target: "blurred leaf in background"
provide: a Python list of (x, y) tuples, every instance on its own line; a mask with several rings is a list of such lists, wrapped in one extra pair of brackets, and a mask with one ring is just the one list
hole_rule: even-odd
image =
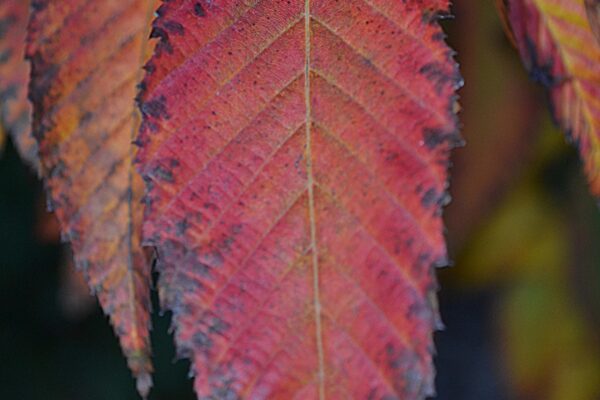
[[(448, 238), (454, 257), (456, 267), (442, 273), (442, 314), (445, 318), (448, 331), (461, 331), (466, 324), (485, 326), (489, 339), (464, 345), (461, 349), (468, 359), (477, 359), (476, 353), (492, 353), (482, 358), (489, 361), (476, 373), (491, 376), (495, 399), (591, 400), (600, 398), (600, 352), (598, 314), (600, 307), (600, 256), (597, 244), (600, 240), (600, 216), (588, 189), (575, 149), (566, 144), (562, 134), (551, 122), (542, 90), (527, 80), (526, 74), (508, 40), (502, 37), (502, 29), (491, 2), (473, 2), (457, 1), (457, 17), (462, 19), (455, 37), (466, 85), (462, 94), (464, 134), (468, 144), (464, 150), (457, 151), (452, 190), (455, 200), (447, 210)], [(464, 377), (460, 368), (444, 370), (444, 360), (452, 358), (451, 344), (444, 342), (444, 332), (440, 334), (440, 374), (459, 374), (458, 382), (479, 378), (476, 374)], [(442, 398), (478, 398), (465, 382), (466, 389), (455, 391), (455, 397), (443, 396), (444, 387), (438, 388)], [(486, 299), (481, 303), (485, 310), (472, 313), (470, 306), (454, 307), (466, 303), (463, 299)], [(485, 392), (479, 398), (489, 398)]]
[[(85, 285), (81, 285), (81, 276), (65, 261), (71, 256), (61, 244), (53, 216), (46, 211), (42, 185), (28, 168), (21, 162), (10, 140), (0, 161), (0, 187), (9, 188), (0, 192), (0, 297), (0, 399), (36, 400), (40, 399), (75, 400), (139, 400), (135, 385), (107, 319)], [(152, 400), (193, 399), (191, 381), (187, 378), (188, 364), (176, 359), (171, 337), (168, 333), (169, 316), (154, 315), (152, 338), (156, 345), (154, 356), (157, 365), (155, 377), (156, 387), (151, 396)]]

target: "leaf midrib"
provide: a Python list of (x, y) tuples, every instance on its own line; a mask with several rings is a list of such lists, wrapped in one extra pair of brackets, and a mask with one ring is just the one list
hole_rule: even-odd
[(305, 0), (305, 9), (304, 13), (305, 27), (305, 83), (304, 87), (305, 107), (306, 112), (305, 121), (306, 143), (306, 158), (310, 232), (310, 245), (312, 252), (313, 294), (318, 368), (317, 375), (320, 400), (325, 400), (325, 395), (324, 380), (325, 375), (321, 311), (320, 291), (319, 268), (318, 252), (316, 234), (316, 223), (314, 193), (314, 180), (312, 166), (312, 143), (311, 86), (310, 76), (311, 68), (311, 4), (310, 0)]

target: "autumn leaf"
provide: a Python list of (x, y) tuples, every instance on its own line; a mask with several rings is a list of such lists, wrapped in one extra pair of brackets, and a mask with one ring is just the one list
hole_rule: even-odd
[(461, 141), (457, 132), (455, 93), (462, 81), (437, 20), (448, 13), (448, 1), (350, 0), (337, 2), (321, 0), (259, 1), (173, 1), (163, 2), (151, 36), (160, 38), (143, 84), (141, 107), (144, 118), (137, 143), (140, 147), (137, 160), (147, 186), (144, 243), (157, 247), (160, 276), (159, 291), (163, 305), (173, 311), (179, 354), (192, 360), (196, 392), (201, 399), (420, 399), (433, 394), (432, 331), (439, 326), (435, 296), (436, 283), (433, 266), (447, 263), (440, 208), (447, 203), (446, 187), (449, 149)]
[(152, 384), (149, 337), (149, 297), (150, 267), (140, 244), (143, 183), (132, 167), (132, 141), (141, 119), (135, 103), (136, 87), (142, 76), (141, 68), (151, 50), (147, 40), (152, 14), (155, 9), (154, 2), (144, 0), (124, 1), (120, 0), (98, 1), (71, 0), (58, 2), (43, 0), (35, 1), (29, 28), (27, 54), (32, 66), (30, 97), (34, 106), (33, 133), (39, 142), (42, 167), (51, 205), (59, 219), (65, 239), (71, 242), (76, 264), (85, 274), (89, 285), (97, 295), (104, 311), (109, 315), (131, 369), (137, 378), (138, 389), (144, 397)]
[(586, 12), (587, 12), (588, 20), (590, 27), (600, 45), (600, 0), (585, 0)]
[(17, 149), (22, 157), (33, 166), (34, 170), (39, 170), (39, 162), (37, 152), (37, 144), (31, 134), (31, 106), (27, 99), (27, 90), (30, 68), (24, 57), (26, 32), (30, 4), (29, 0), (1, 0), (0, 5), (0, 132), (8, 133), (12, 138)]
[(600, 45), (596, 40), (590, 23), (593, 19), (590, 8), (592, 2), (588, 2), (588, 13), (583, 0), (505, 0), (506, 14), (511, 26), (511, 30), (524, 63), (532, 78), (543, 84), (547, 88), (551, 103), (552, 113), (555, 119), (568, 136), (576, 143), (582, 157), (593, 194), (600, 197)]

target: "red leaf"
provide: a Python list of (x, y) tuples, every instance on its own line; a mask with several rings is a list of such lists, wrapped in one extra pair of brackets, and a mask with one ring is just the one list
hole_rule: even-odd
[(23, 158), (31, 164), (35, 170), (39, 170), (39, 161), (37, 151), (37, 144), (31, 134), (30, 128), (31, 120), (31, 106), (27, 99), (27, 86), (29, 79), (30, 68), (24, 57), (26, 30), (30, 4), (29, 0), (1, 0), (0, 5), (0, 132), (5, 131), (10, 134), (17, 149)]
[(66, 239), (71, 242), (77, 266), (85, 272), (89, 286), (97, 293), (102, 309), (109, 315), (131, 369), (137, 378), (138, 389), (145, 397), (151, 385), (151, 370), (149, 335), (149, 299), (150, 267), (141, 246), (141, 230), (143, 181), (133, 172), (131, 143), (141, 119), (134, 100), (143, 65), (151, 48), (147, 43), (154, 1), (138, 0), (127, 1), (119, 0), (88, 1), (84, 0), (36, 0), (30, 23), (27, 52), (32, 64), (30, 95), (34, 105), (34, 133), (39, 142), (43, 173), (50, 198)]
[(158, 249), (162, 304), (173, 311), (177, 344), (181, 355), (192, 359), (198, 398), (319, 399), (420, 399), (433, 393), (432, 330), (438, 325), (433, 265), (446, 263), (440, 211), (449, 198), (445, 195), (449, 149), (460, 141), (456, 127), (454, 93), (462, 81), (436, 20), (447, 12), (448, 1), (408, 1), (384, 0), (196, 1), (174, 0), (162, 4), (152, 35), (161, 39), (149, 64), (140, 103), (144, 119), (138, 140), (140, 169), (148, 185), (144, 240)]

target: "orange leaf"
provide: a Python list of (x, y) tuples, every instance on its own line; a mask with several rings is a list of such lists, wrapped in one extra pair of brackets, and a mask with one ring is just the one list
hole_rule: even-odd
[(600, 196), (600, 45), (594, 36), (586, 11), (584, 0), (508, 0), (508, 16), (521, 57), (532, 78), (546, 86), (551, 102), (552, 113), (555, 119), (568, 136), (576, 143), (582, 157), (593, 195)]
[(149, 64), (140, 103), (144, 119), (139, 137), (139, 168), (147, 183), (145, 242), (158, 248), (161, 302), (173, 312), (179, 354), (192, 359), (198, 398), (299, 399), (420, 399), (433, 394), (432, 330), (439, 325), (434, 291), (436, 287), (433, 266), (447, 262), (440, 213), (448, 198), (445, 192), (449, 149), (460, 142), (455, 114), (455, 91), (462, 81), (436, 20), (447, 13), (448, 1), (347, 0), (233, 1), (200, 1), (170, 0), (162, 5), (152, 35), (161, 39)]
[(39, 170), (39, 161), (37, 151), (37, 144), (31, 134), (30, 126), (31, 122), (31, 106), (27, 99), (27, 86), (29, 79), (30, 68), (24, 57), (26, 32), (30, 4), (29, 0), (1, 0), (0, 5), (0, 131), (4, 131), (10, 134), (20, 155), (33, 166), (35, 170)]
[(97, 294), (103, 310), (109, 315), (131, 369), (137, 378), (138, 389), (145, 397), (151, 385), (151, 369), (149, 335), (149, 300), (150, 266), (140, 245), (143, 183), (132, 167), (132, 138), (139, 126), (140, 118), (135, 102), (136, 86), (141, 79), (141, 68), (151, 50), (147, 40), (154, 2), (143, 0), (106, 0), (102, 1), (68, 0), (54, 1), (36, 1), (29, 28), (27, 55), (32, 65), (30, 96), (34, 105), (34, 136), (39, 140), (42, 169), (52, 206), (58, 217), (64, 237), (71, 242), (77, 266), (83, 270), (89, 285)]

